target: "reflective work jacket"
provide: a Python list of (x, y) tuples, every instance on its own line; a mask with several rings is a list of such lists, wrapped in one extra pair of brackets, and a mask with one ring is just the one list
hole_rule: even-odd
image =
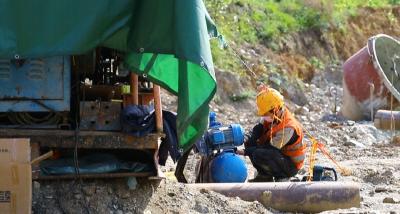
[(294, 129), (298, 137), (298, 138), (295, 142), (288, 145), (283, 146), (281, 150), (284, 155), (289, 156), (294, 163), (297, 169), (300, 169), (303, 165), (305, 159), (306, 145), (303, 141), (303, 136), (304, 136), (302, 128), (300, 124), (286, 108), (283, 114), (282, 121), (278, 124), (270, 128), (271, 124), (267, 122), (264, 122), (264, 130), (269, 130), (265, 132), (260, 138), (258, 142), (262, 144), (266, 142), (271, 142), (271, 137), (273, 139), (277, 132), (281, 131), (285, 128), (289, 127)]

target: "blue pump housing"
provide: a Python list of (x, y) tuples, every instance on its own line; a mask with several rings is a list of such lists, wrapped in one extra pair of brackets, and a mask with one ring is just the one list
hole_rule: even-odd
[(234, 153), (230, 152), (224, 152), (217, 155), (212, 161), (210, 167), (210, 171), (211, 177), (213, 182), (218, 183), (238, 183), (245, 182), (247, 175), (247, 169), (245, 161), (238, 155)]
[(196, 147), (201, 155), (211, 157), (209, 171), (213, 182), (220, 183), (245, 182), (247, 175), (247, 167), (244, 159), (235, 153), (236, 148), (242, 145), (244, 141), (244, 130), (240, 124), (232, 124), (228, 126), (224, 126), (216, 120), (216, 113), (211, 112), (209, 116), (209, 128), (200, 141), (196, 143)]

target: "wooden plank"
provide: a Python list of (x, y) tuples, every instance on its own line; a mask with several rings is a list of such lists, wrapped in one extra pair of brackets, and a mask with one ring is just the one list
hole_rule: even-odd
[[(78, 148), (91, 148), (114, 149), (157, 149), (160, 138), (165, 136), (164, 134), (158, 133), (154, 133), (141, 137), (135, 137), (123, 133), (117, 132), (86, 131), (85, 131), (80, 131), (78, 138)], [(64, 148), (75, 148), (75, 131), (65, 130), (40, 130), (0, 129), (0, 137), (18, 137), (16, 138), (25, 137), (30, 138), (32, 143), (39, 143), (41, 147)]]
[(160, 86), (154, 84), (153, 92), (154, 96), (155, 110), (156, 124), (156, 128), (158, 132), (162, 132), (163, 130), (163, 124), (162, 111), (162, 107), (160, 93)]

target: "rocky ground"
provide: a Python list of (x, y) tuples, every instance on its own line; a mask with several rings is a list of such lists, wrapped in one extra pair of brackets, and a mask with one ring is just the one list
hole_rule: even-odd
[[(344, 167), (351, 171), (351, 175), (347, 176), (339, 175), (339, 181), (353, 181), (361, 184), (361, 208), (334, 211), (340, 213), (347, 212), (400, 212), (400, 143), (392, 138), (400, 133), (377, 129), (371, 121), (353, 121), (347, 120), (340, 116), (340, 111), (343, 89), (341, 85), (342, 79), (342, 72), (340, 63), (333, 65), (327, 66), (324, 70), (317, 73), (311, 82), (304, 84), (303, 94), (308, 103), (302, 107), (290, 101), (287, 103), (298, 119), (311, 134), (326, 146), (335, 159)], [(220, 100), (215, 100), (211, 105), (212, 110), (218, 113), (217, 117), (225, 124), (240, 123), (249, 132), (258, 119), (255, 115), (255, 105), (252, 99), (233, 102), (232, 99), (223, 98), (225, 91), (220, 91), (217, 95)], [(235, 78), (230, 74), (218, 74), (222, 88), (231, 85), (240, 85), (240, 78)], [(319, 152), (316, 159), (318, 164), (338, 169), (330, 160)], [(249, 167), (249, 178), (253, 177), (255, 171), (247, 157)], [(244, 89), (229, 89), (230, 93), (242, 94)], [(304, 175), (308, 166), (308, 161), (300, 174)], [(310, 141), (306, 138), (309, 146)]]
[[(339, 181), (353, 181), (361, 184), (362, 207), (344, 210), (328, 211), (338, 213), (357, 213), (361, 212), (390, 213), (400, 212), (400, 144), (392, 141), (392, 136), (398, 134), (376, 129), (372, 122), (365, 121), (361, 122), (348, 121), (338, 116), (342, 95), (340, 66), (329, 66), (324, 71), (317, 74), (311, 82), (304, 85), (303, 93), (307, 101), (306, 105), (300, 106), (288, 101), (289, 107), (295, 112), (296, 116), (310, 133), (326, 145), (328, 149), (337, 161), (352, 172), (350, 176), (339, 175)], [(169, 160), (167, 166), (162, 168), (168, 178), (158, 183), (140, 179), (135, 187), (129, 188), (125, 179), (115, 180), (86, 180), (81, 184), (77, 181), (33, 182), (33, 213), (39, 213), (187, 213), (261, 213), (278, 212), (264, 207), (259, 202), (246, 202), (236, 198), (229, 198), (213, 192), (205, 191), (196, 191), (176, 182), (173, 177), (174, 164)], [(248, 132), (258, 119), (255, 115), (255, 106), (252, 98), (235, 101), (228, 97), (226, 91), (220, 90), (211, 105), (212, 110), (218, 113), (218, 119), (225, 124), (240, 123)], [(240, 84), (240, 78), (230, 74), (217, 74), (221, 82), (221, 88), (228, 87), (222, 81), (232, 84)], [(176, 108), (176, 98), (165, 93), (163, 102), (166, 108), (172, 109)], [(318, 153), (317, 158), (317, 163), (322, 165), (336, 167), (329, 159)], [(193, 170), (196, 160), (194, 155), (189, 160), (190, 169)], [(249, 164), (249, 178), (253, 178), (254, 170)], [(308, 162), (300, 174), (305, 174)]]

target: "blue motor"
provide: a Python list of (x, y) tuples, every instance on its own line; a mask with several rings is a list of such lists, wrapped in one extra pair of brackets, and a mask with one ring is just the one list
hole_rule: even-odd
[(216, 120), (216, 114), (212, 111), (209, 117), (210, 119), (209, 128), (200, 141), (196, 145), (198, 151), (204, 156), (210, 157), (210, 171), (213, 182), (221, 183), (238, 182), (244, 182), (247, 177), (247, 167), (244, 159), (235, 153), (237, 147), (242, 145), (244, 141), (244, 129), (238, 124), (232, 124), (228, 126), (222, 126), (222, 124)]
[(244, 141), (244, 132), (242, 127), (238, 124), (232, 124), (229, 126), (225, 127), (223, 126), (213, 127), (208, 130), (206, 136), (205, 135), (205, 140), (209, 149), (211, 149), (215, 151), (221, 150), (221, 149), (225, 151), (231, 149), (233, 149), (237, 147), (242, 145)]
[(205, 133), (203, 137), (196, 145), (197, 148), (200, 153), (207, 156), (222, 152), (231, 151), (233, 152), (237, 147), (242, 145), (244, 141), (244, 129), (238, 124), (232, 124), (228, 126), (224, 126), (219, 122), (216, 121), (216, 114), (213, 112), (211, 112), (209, 117), (210, 119), (209, 128), (207, 132)]

